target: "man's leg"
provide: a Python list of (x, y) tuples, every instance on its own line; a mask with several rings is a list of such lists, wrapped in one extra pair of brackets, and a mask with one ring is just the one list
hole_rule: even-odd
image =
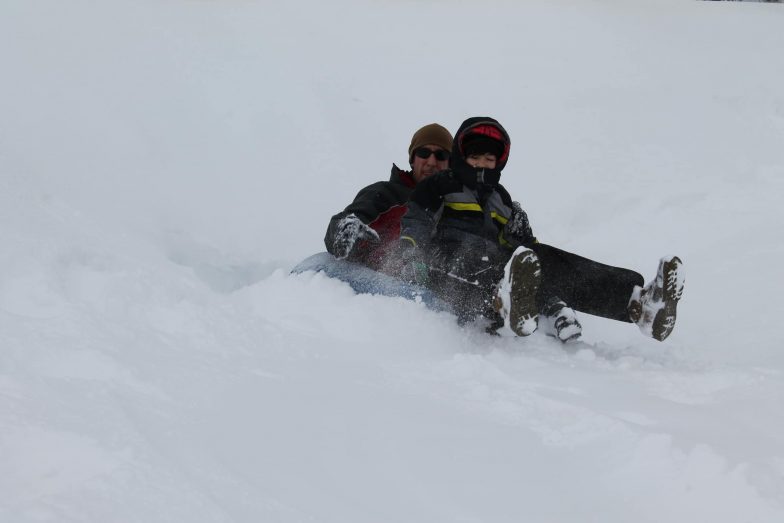
[(642, 287), (644, 283), (643, 277), (635, 271), (599, 263), (545, 244), (535, 244), (530, 247), (538, 255), (542, 268), (542, 280), (538, 297), (539, 306), (542, 310), (555, 299), (563, 301), (575, 310), (593, 315), (620, 321), (631, 322), (628, 309), (630, 299), (636, 286)]

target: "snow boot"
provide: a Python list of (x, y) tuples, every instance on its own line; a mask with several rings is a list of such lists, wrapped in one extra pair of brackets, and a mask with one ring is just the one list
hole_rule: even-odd
[(661, 258), (656, 277), (644, 287), (635, 286), (628, 307), (629, 317), (640, 329), (645, 334), (657, 340), (662, 341), (668, 337), (674, 328), (676, 317), (676, 308), (683, 292), (684, 280), (681, 260), (675, 256)]
[(536, 297), (541, 279), (541, 267), (537, 255), (531, 250), (524, 247), (518, 247), (506, 265), (503, 278), (499, 285), (495, 300), (496, 309), (506, 325), (518, 336), (529, 336), (537, 329), (538, 317), (538, 308), (536, 302)]
[(554, 337), (565, 343), (579, 338), (582, 333), (582, 328), (577, 318), (575, 311), (564, 302), (558, 299), (553, 299), (541, 312), (539, 320), (539, 325), (547, 335)]

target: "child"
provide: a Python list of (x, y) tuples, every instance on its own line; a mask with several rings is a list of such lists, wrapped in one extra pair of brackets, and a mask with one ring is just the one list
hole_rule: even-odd
[(520, 336), (530, 335), (539, 327), (564, 342), (581, 336), (581, 327), (573, 310), (621, 321), (636, 323), (644, 333), (663, 341), (674, 328), (677, 304), (682, 292), (681, 262), (676, 256), (661, 259), (656, 278), (645, 287), (642, 276), (631, 270), (605, 265), (538, 242), (532, 233), (526, 214), (498, 181), (509, 157), (510, 140), (506, 131), (495, 119), (476, 116), (463, 122), (455, 135), (448, 169), (426, 178), (411, 193), (407, 213), (403, 216), (400, 237), (405, 279), (425, 285), (452, 305), (461, 323), (483, 316), (492, 322), (488, 329), (494, 332), (504, 325)]

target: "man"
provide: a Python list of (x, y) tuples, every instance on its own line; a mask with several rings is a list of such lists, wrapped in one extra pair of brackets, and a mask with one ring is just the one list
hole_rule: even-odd
[(401, 218), (406, 211), (406, 203), (414, 187), (425, 178), (447, 168), (452, 147), (452, 137), (448, 130), (439, 124), (433, 123), (424, 126), (413, 134), (408, 152), (411, 171), (404, 171), (393, 164), (389, 181), (379, 181), (360, 190), (351, 204), (331, 218), (324, 241), (328, 252), (339, 259), (346, 259), (364, 264), (375, 270), (384, 270), (389, 251), (396, 247), (399, 235)]

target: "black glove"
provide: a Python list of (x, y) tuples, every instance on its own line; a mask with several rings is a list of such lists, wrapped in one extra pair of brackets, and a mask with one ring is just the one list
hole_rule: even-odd
[(511, 202), (512, 214), (505, 226), (503, 232), (503, 236), (507, 241), (514, 240), (522, 244), (534, 243), (536, 241), (529, 223), (527, 215), (518, 202)]
[(430, 176), (418, 183), (412, 192), (410, 199), (418, 204), (423, 208), (432, 211), (434, 211), (439, 208), (445, 194), (463, 191), (463, 185), (457, 178), (451, 170), (445, 170)]
[(453, 171), (449, 170), (445, 170), (433, 175), (428, 179), (428, 183), (433, 187), (434, 192), (440, 196), (443, 196), (450, 193), (459, 192), (463, 192), (463, 184), (458, 180)]
[(361, 221), (356, 215), (352, 213), (342, 218), (336, 227), (333, 246), (333, 253), (336, 258), (340, 259), (344, 259), (350, 255), (359, 240), (364, 240), (376, 243), (380, 241), (378, 233), (373, 229)]
[(492, 189), (496, 187), (500, 180), (500, 173), (497, 169), (481, 168), (475, 168), (464, 162), (453, 167), (453, 176), (461, 183), (472, 189), (478, 189), (483, 186)]

